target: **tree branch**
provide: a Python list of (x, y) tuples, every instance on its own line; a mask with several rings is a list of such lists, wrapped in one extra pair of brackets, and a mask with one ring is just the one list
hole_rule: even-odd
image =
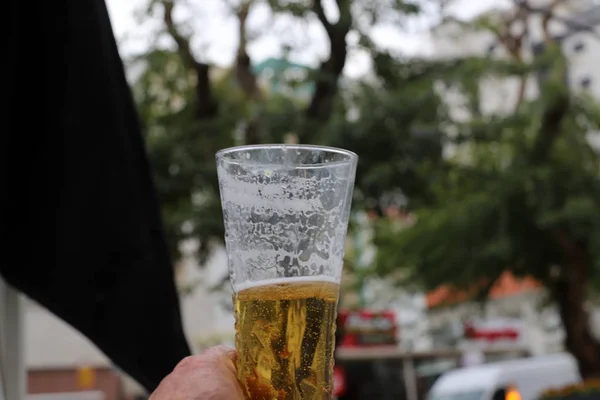
[[(497, 34), (497, 39), (504, 47), (514, 61), (521, 63), (523, 62), (523, 46), (529, 35), (529, 22), (532, 15), (537, 14), (542, 14), (542, 29), (546, 45), (551, 45), (554, 41), (549, 32), (549, 27), (550, 21), (554, 18), (556, 8), (563, 4), (567, 0), (553, 0), (549, 5), (542, 8), (534, 8), (529, 4), (528, 0), (516, 0), (516, 12), (504, 21), (503, 27), (501, 32)], [(524, 100), (527, 80), (529, 78), (525, 75), (520, 79), (515, 108), (515, 113)], [(516, 34), (511, 33), (516, 24), (522, 24), (522, 29), (520, 33)]]
[[(333, 103), (338, 90), (338, 80), (345, 66), (347, 56), (346, 37), (352, 25), (351, 4), (351, 0), (336, 0), (339, 10), (340, 17), (337, 23), (333, 24), (326, 18), (322, 4), (322, 0), (313, 0), (313, 10), (321, 22), (327, 33), (330, 43), (330, 53), (329, 58), (320, 65), (315, 84), (315, 91), (310, 103), (305, 113), (308, 120), (320, 123), (327, 121), (331, 114), (333, 109)], [(313, 126), (303, 133), (302, 141), (307, 142), (311, 142), (314, 138), (316, 131)]]
[[(261, 103), (263, 100), (262, 93), (258, 85), (257, 79), (251, 68), (251, 60), (247, 52), (248, 39), (246, 26), (249, 13), (254, 0), (244, 0), (240, 6), (235, 11), (238, 21), (238, 30), (239, 44), (236, 57), (235, 74), (238, 82), (246, 98), (250, 102)], [(256, 115), (252, 115), (246, 126), (245, 133), (245, 140), (246, 144), (256, 144), (260, 143), (260, 117)]]
[[(522, 32), (515, 38), (515, 42), (518, 46), (518, 50), (514, 57), (515, 61), (522, 63), (523, 61), (523, 44), (527, 39), (529, 35), (529, 14), (524, 6), (519, 6), (516, 17), (517, 21), (519, 21), (523, 24)], [(514, 112), (518, 112), (517, 111), (524, 100), (527, 81), (528, 79), (527, 75), (523, 75), (520, 80)]]
[(192, 53), (189, 39), (180, 34), (174, 22), (173, 18), (174, 0), (163, 0), (162, 2), (164, 9), (163, 19), (168, 33), (175, 42), (178, 48), (178, 52), (188, 67), (194, 68), (198, 62), (197, 62)]
[[(523, 45), (527, 39), (529, 34), (529, 18), (531, 14), (526, 1), (522, 1), (517, 4), (514, 14), (504, 20), (501, 28), (499, 32), (495, 32), (498, 40), (506, 50), (512, 60), (518, 63), (523, 63)], [(526, 86), (528, 77), (525, 75), (520, 77), (519, 86), (517, 94), (517, 98), (515, 104), (514, 113), (518, 110), (524, 99)], [(520, 33), (513, 33), (514, 28), (519, 23), (522, 27)]]
[[(558, 90), (552, 92), (547, 95), (552, 96), (542, 116), (542, 122), (538, 136), (533, 148), (532, 155), (532, 161), (535, 163), (543, 162), (548, 155), (556, 139), (560, 135), (562, 121), (567, 114), (570, 103), (568, 89), (561, 87), (557, 87)], [(554, 0), (548, 7), (544, 9), (544, 16), (542, 22), (542, 27), (546, 49), (556, 44), (549, 31), (549, 24), (556, 8), (566, 0)], [(555, 79), (561, 80), (566, 72), (564, 62), (559, 62), (552, 66), (555, 74)], [(553, 79), (551, 75), (549, 79)]]
[(207, 63), (202, 63), (196, 60), (191, 50), (190, 40), (182, 35), (174, 22), (173, 18), (174, 0), (162, 0), (164, 11), (163, 19), (167, 32), (176, 43), (180, 57), (187, 67), (194, 70), (197, 78), (196, 89), (196, 95), (197, 107), (196, 114), (198, 119), (208, 118), (214, 116), (218, 110), (217, 104), (213, 96), (209, 73), (210, 73), (210, 67)]
[(246, 23), (253, 0), (245, 0), (236, 12), (239, 24), (238, 28), (239, 44), (236, 59), (236, 67), (235, 65), (236, 76), (241, 87), (248, 99), (260, 100), (262, 96), (258, 86), (257, 80), (251, 69), (251, 61), (247, 51), (247, 47), (248, 41), (246, 29)]
[(313, 3), (313, 10), (326, 31), (328, 36), (331, 37), (333, 33), (333, 27), (332, 25), (327, 18), (325, 14), (322, 2), (322, 0), (314, 0)]
[(544, 111), (542, 118), (542, 122), (537, 139), (534, 145), (531, 157), (532, 163), (541, 163), (546, 159), (556, 139), (560, 135), (562, 121), (567, 114), (569, 103), (569, 99), (567, 94), (562, 92), (557, 94), (553, 94), (555, 97)]
[(547, 45), (549, 45), (554, 42), (550, 34), (549, 29), (549, 24), (553, 17), (555, 9), (567, 0), (553, 0), (552, 3), (543, 10), (542, 11), (543, 16), (542, 21), (542, 29), (544, 36), (544, 40)]

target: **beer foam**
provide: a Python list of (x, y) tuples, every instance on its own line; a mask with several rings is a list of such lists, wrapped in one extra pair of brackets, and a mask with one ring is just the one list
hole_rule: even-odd
[(271, 285), (284, 284), (304, 283), (317, 282), (324, 282), (339, 285), (340, 281), (330, 276), (319, 275), (317, 276), (287, 277), (283, 278), (276, 278), (251, 282), (246, 282), (237, 284), (233, 283), (234, 291), (239, 292), (248, 289)]
[(245, 182), (237, 178), (227, 174), (222, 167), (219, 167), (221, 189), (225, 194), (225, 200), (237, 205), (250, 208), (262, 204), (264, 208), (289, 209), (293, 209), (297, 211), (312, 212), (320, 210), (318, 199), (307, 199), (302, 195), (306, 192), (313, 191), (318, 184), (314, 179), (305, 179), (295, 181), (295, 185), (282, 185), (258, 184), (254, 182)]
[(298, 165), (296, 161), (279, 165), (275, 162), (281, 153), (267, 149), (264, 153), (256, 154), (250, 163), (250, 154), (239, 160), (218, 160), (217, 168), (225, 228), (225, 238), (231, 282), (235, 290), (261, 285), (279, 283), (291, 279), (277, 277), (301, 277), (293, 280), (340, 282), (343, 263), (347, 226), (350, 209), (355, 165), (346, 163), (334, 163), (314, 165)]

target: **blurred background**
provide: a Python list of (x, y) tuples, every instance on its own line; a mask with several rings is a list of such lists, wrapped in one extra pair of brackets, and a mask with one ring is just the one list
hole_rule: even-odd
[[(214, 157), (216, 150), (233, 145), (277, 142), (333, 145), (355, 151), (360, 156), (339, 311), (338, 369), (341, 385), (340, 398), (422, 400), (439, 375), (459, 367), (566, 352), (575, 358), (582, 378), (600, 378), (600, 28), (600, 2), (591, 0), (134, 0), (108, 0), (110, 15), (142, 121), (175, 268), (187, 338), (196, 352), (214, 344), (233, 344), (233, 319)], [(79, 334), (34, 303), (26, 303), (26, 359), (30, 399), (144, 399), (148, 395)], [(362, 378), (351, 391), (347, 388), (356, 375)]]

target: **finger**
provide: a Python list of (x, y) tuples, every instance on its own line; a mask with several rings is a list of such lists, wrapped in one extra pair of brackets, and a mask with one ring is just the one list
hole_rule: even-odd
[(236, 351), (232, 348), (224, 345), (218, 345), (220, 346), (215, 346), (208, 349), (201, 354), (208, 356), (215, 356), (217, 357), (224, 356), (228, 358), (235, 363), (237, 355)]
[[(207, 350), (201, 354), (190, 356), (181, 361), (170, 375), (164, 379), (152, 396), (151, 400), (161, 400), (179, 398), (208, 398), (234, 400), (243, 400), (243, 395), (236, 377), (236, 371), (234, 362), (236, 352), (232, 349), (221, 345)], [(201, 393), (203, 397), (198, 397), (197, 393)]]
[(235, 365), (237, 354), (235, 350), (227, 346), (216, 346), (206, 350), (202, 355), (208, 357), (216, 359), (223, 363), (228, 369), (231, 373), (236, 374), (236, 369)]
[(189, 356), (184, 359), (175, 367), (175, 371), (203, 368), (208, 364), (218, 365), (227, 369), (235, 375), (236, 373), (235, 363), (236, 357), (236, 351), (226, 346), (215, 346), (207, 350), (200, 354)]

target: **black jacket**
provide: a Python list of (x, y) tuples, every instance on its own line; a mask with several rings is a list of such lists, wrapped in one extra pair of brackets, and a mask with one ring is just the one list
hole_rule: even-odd
[(3, 107), (0, 132), (0, 272), (7, 281), (85, 334), (121, 368), (151, 391), (179, 360), (190, 353), (183, 333), (172, 268), (162, 230), (159, 209), (138, 120), (103, 0), (8, 0), (8, 18), (4, 19), (4, 44), (1, 66)]

